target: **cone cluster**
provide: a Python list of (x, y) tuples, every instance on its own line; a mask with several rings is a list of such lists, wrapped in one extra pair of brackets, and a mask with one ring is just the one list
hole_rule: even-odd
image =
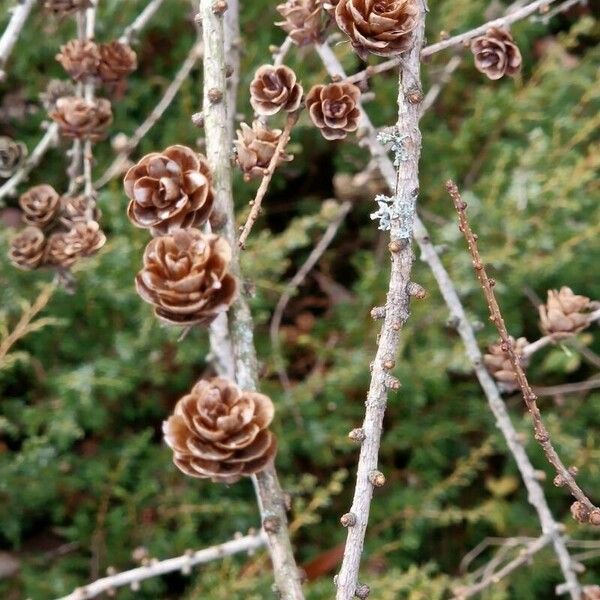
[(106, 238), (97, 221), (98, 215), (97, 210), (91, 217), (87, 213), (87, 203), (85, 197), (61, 197), (51, 185), (43, 184), (28, 189), (18, 200), (27, 227), (13, 238), (10, 245), (9, 256), (15, 266), (23, 270), (31, 270), (46, 266), (61, 268), (69, 268), (81, 258), (93, 255), (104, 245)]
[(208, 222), (213, 206), (212, 174), (204, 156), (183, 145), (173, 145), (160, 152), (150, 153), (129, 169), (124, 178), (124, 190), (129, 200), (127, 213), (130, 220), (137, 227), (147, 229), (153, 237), (146, 247), (143, 257), (143, 266), (136, 277), (136, 288), (142, 299), (152, 305), (155, 316), (165, 323), (184, 326), (199, 325), (207, 326), (221, 313), (227, 311), (237, 292), (236, 278), (230, 273), (231, 248), (225, 239), (216, 235), (203, 233), (197, 228)]
[(238, 386), (224, 378), (198, 381), (189, 394), (179, 400), (172, 415), (163, 424), (164, 439), (174, 453), (173, 462), (185, 474), (192, 477), (210, 479), (214, 482), (229, 484), (234, 483), (244, 476), (250, 476), (263, 470), (276, 456), (276, 439), (269, 427), (274, 415), (274, 407), (271, 399), (263, 394), (241, 390)]

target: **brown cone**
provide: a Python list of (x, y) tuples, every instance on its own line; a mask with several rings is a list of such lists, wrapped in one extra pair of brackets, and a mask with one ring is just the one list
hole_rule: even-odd
[(335, 18), (335, 12), (337, 5), (339, 2), (339, 0), (325, 0), (322, 5), (324, 9), (331, 17)]
[(100, 60), (98, 69), (98, 73), (101, 79), (106, 83), (114, 83), (123, 79), (137, 68), (137, 56), (134, 50), (128, 45), (115, 40), (109, 43), (99, 45), (99, 52)]
[(27, 155), (27, 148), (22, 142), (16, 141), (7, 136), (0, 136), (0, 177), (7, 178), (12, 176), (24, 161)]
[(348, 132), (357, 131), (360, 112), (357, 106), (361, 93), (358, 87), (353, 84), (341, 82), (324, 85), (315, 85), (306, 96), (306, 104), (311, 120), (320, 129), (323, 136), (329, 140), (341, 139), (345, 138)]
[(59, 98), (75, 95), (75, 89), (71, 81), (66, 80), (52, 79), (48, 83), (44, 92), (39, 95), (42, 104), (48, 113), (53, 112), (56, 108), (56, 103)]
[(96, 76), (100, 62), (100, 53), (97, 44), (90, 40), (83, 40), (75, 39), (60, 47), (60, 53), (55, 56), (57, 60), (71, 77), (76, 81), (82, 81), (90, 77)]
[(95, 141), (103, 138), (113, 119), (110, 101), (101, 98), (90, 102), (78, 97), (64, 97), (57, 100), (55, 110), (49, 115), (59, 126), (61, 135), (70, 138), (88, 138)]
[(191, 477), (208, 478), (215, 482), (233, 484), (243, 476), (249, 476), (261, 471), (274, 459), (276, 452), (276, 438), (268, 428), (274, 416), (274, 406), (269, 397), (259, 393), (240, 390), (236, 384), (223, 378), (215, 378), (209, 381), (199, 380), (189, 394), (179, 400), (171, 417), (163, 423), (164, 439), (174, 452), (174, 463), (183, 472)]
[(23, 212), (23, 219), (28, 224), (43, 228), (51, 223), (57, 215), (60, 210), (60, 197), (53, 187), (46, 184), (42, 184), (28, 189), (19, 199), (19, 204)]
[(292, 112), (298, 109), (302, 98), (303, 90), (297, 79), (293, 70), (284, 65), (276, 67), (269, 65), (263, 65), (257, 69), (253, 80), (250, 86), (250, 103), (258, 115), (269, 116), (275, 114), (281, 110)]
[(231, 260), (231, 248), (224, 238), (214, 235), (206, 235), (195, 229), (177, 229), (172, 234), (157, 237), (150, 241), (145, 250), (143, 260), (143, 269), (136, 275), (136, 288), (142, 299), (153, 305), (156, 316), (167, 323), (179, 325), (190, 325), (194, 324), (207, 325), (221, 313), (225, 312), (234, 300), (237, 288), (236, 281), (229, 271), (229, 264)]
[(48, 11), (54, 14), (64, 16), (71, 14), (80, 10), (83, 10), (92, 6), (90, 0), (44, 0), (44, 8)]
[[(84, 194), (79, 196), (71, 197), (65, 196), (61, 198), (61, 209), (63, 218), (71, 222), (87, 220), (88, 199)], [(99, 221), (102, 212), (94, 205), (93, 216), (94, 221)]]
[(79, 258), (93, 255), (105, 244), (106, 238), (98, 223), (94, 221), (80, 222), (74, 223), (70, 231), (55, 233), (49, 237), (44, 258), (44, 262), (49, 265), (64, 267), (68, 267), (75, 263)]
[(150, 229), (153, 235), (164, 234), (179, 228), (187, 228), (205, 223), (209, 218), (213, 205), (212, 177), (205, 157), (182, 145), (174, 145), (159, 153), (152, 153), (145, 156), (134, 166), (129, 169), (124, 178), (124, 191), (131, 200), (128, 207), (128, 215), (133, 224), (138, 227)]
[(11, 240), (9, 254), (9, 258), (15, 267), (25, 270), (31, 270), (36, 268), (41, 263), (44, 253), (44, 249), (46, 240), (43, 232), (36, 227), (30, 226), (25, 229)]
[(335, 12), (335, 17), (337, 25), (349, 38), (354, 49), (361, 58), (366, 59), (369, 53), (381, 56), (392, 56), (400, 54), (409, 49), (413, 42), (413, 33), (418, 21), (420, 0), (380, 0), (376, 2), (372, 0), (338, 0)]
[(475, 66), (479, 71), (487, 75), (488, 79), (495, 80), (499, 79), (504, 75), (514, 76), (520, 71), (522, 63), (522, 59), (520, 51), (518, 47), (514, 42), (512, 35), (508, 31), (496, 28), (491, 28), (487, 30), (486, 34), (473, 40), (471, 45), (471, 49), (474, 56)]
[[(235, 143), (237, 163), (244, 174), (246, 180), (262, 177), (274, 154), (282, 132), (280, 129), (271, 129), (257, 120), (250, 127), (245, 123), (241, 123), (240, 128), (237, 132), (237, 139)], [(283, 162), (293, 160), (291, 155), (281, 152), (277, 161), (278, 165)]]
[(275, 24), (281, 26), (295, 44), (302, 46), (317, 42), (321, 39), (322, 30), (321, 21), (321, 9), (320, 0), (289, 0), (277, 6), (277, 10), (283, 16), (284, 20)]
[[(488, 353), (484, 354), (484, 362), (489, 372), (499, 383), (502, 390), (509, 393), (515, 391), (518, 387), (517, 378), (509, 358), (508, 353), (502, 349), (502, 343), (498, 342), (488, 346)], [(519, 337), (516, 341), (510, 336), (515, 353), (520, 360), (521, 366), (525, 369), (529, 363), (529, 359), (523, 356), (523, 350), (528, 344), (527, 338)]]
[(590, 299), (584, 296), (575, 295), (570, 288), (564, 286), (558, 291), (549, 289), (547, 303), (539, 306), (540, 323), (542, 330), (547, 334), (551, 334), (561, 337), (567, 337), (586, 328), (589, 324), (589, 316), (587, 312), (590, 307)]

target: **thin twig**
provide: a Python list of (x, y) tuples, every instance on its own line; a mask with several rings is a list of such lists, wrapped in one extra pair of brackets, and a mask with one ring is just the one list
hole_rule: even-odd
[(519, 358), (515, 352), (514, 347), (503, 318), (493, 288), (496, 282), (488, 276), (478, 249), (477, 239), (471, 229), (466, 213), (467, 205), (462, 199), (455, 183), (449, 180), (446, 185), (449, 194), (453, 202), (459, 218), (459, 227), (465, 238), (472, 257), (475, 271), (484, 293), (490, 313), (490, 319), (496, 327), (500, 336), (503, 350), (507, 354), (522, 392), (524, 401), (532, 418), (535, 435), (536, 439), (542, 448), (549, 462), (553, 466), (562, 485), (566, 486), (574, 497), (586, 508), (589, 513), (588, 522), (600, 526), (600, 510), (590, 500), (576, 482), (571, 472), (563, 464), (552, 443), (550, 435), (543, 422), (539, 408), (536, 401), (537, 398), (528, 381)]
[(455, 600), (465, 600), (479, 593), (502, 579), (523, 565), (531, 561), (532, 557), (550, 543), (551, 539), (550, 535), (542, 535), (536, 540), (525, 547), (519, 552), (519, 556), (514, 559), (497, 571), (489, 573), (478, 582), (466, 587), (462, 587), (455, 590)]
[(600, 377), (597, 376), (585, 381), (569, 383), (560, 385), (541, 387), (543, 386), (535, 386), (534, 389), (535, 394), (539, 397), (546, 396), (552, 396), (575, 393), (600, 388)]
[(0, 39), (0, 81), (3, 81), (6, 75), (4, 69), (12, 51), (17, 41), (31, 11), (37, 2), (37, 0), (19, 0), (16, 5), (12, 9), (12, 14), (8, 24)]
[(13, 194), (20, 183), (26, 180), (33, 169), (39, 164), (47, 150), (58, 142), (58, 126), (56, 123), (49, 124), (43, 136), (27, 159), (18, 171), (0, 187), (0, 199)]
[(558, 6), (539, 17), (533, 17), (533, 21), (538, 21), (546, 25), (554, 16), (563, 13), (567, 11), (571, 8), (575, 6), (580, 5), (584, 7), (588, 4), (587, 0), (567, 0)]
[(163, 95), (157, 104), (129, 139), (125, 150), (117, 156), (101, 176), (94, 183), (94, 188), (98, 190), (103, 187), (110, 181), (122, 173), (124, 167), (127, 163), (129, 157), (142, 140), (160, 119), (175, 97), (179, 90), (202, 55), (202, 45), (198, 41), (191, 49), (176, 73), (174, 78), (166, 89)]
[(245, 552), (252, 552), (266, 545), (266, 536), (261, 532), (256, 534), (249, 535), (197, 551), (190, 551), (181, 556), (154, 562), (147, 565), (105, 577), (97, 580), (85, 586), (78, 588), (69, 595), (60, 598), (57, 600), (86, 600), (100, 595), (106, 592), (110, 593), (120, 587), (131, 586), (133, 590), (138, 589), (140, 582), (155, 577), (178, 571), (188, 575), (193, 566), (214, 561), (229, 556)]
[(293, 294), (320, 259), (335, 237), (340, 227), (351, 208), (351, 202), (347, 201), (340, 205), (338, 213), (328, 226), (325, 232), (300, 268), (287, 284), (275, 307), (270, 325), (270, 336), (273, 352), (277, 356), (279, 380), (286, 391), (290, 388), (290, 382), (281, 359), (281, 349), (279, 335), (279, 331), (284, 311)]
[(131, 44), (139, 33), (159, 9), (164, 0), (151, 0), (133, 22), (128, 26), (125, 29), (118, 41), (125, 44)]
[[(572, 600), (580, 600), (581, 590), (564, 538), (561, 533), (562, 527), (555, 519), (550, 509), (542, 488), (536, 477), (536, 473), (510, 417), (505, 403), (496, 384), (485, 367), (473, 327), (467, 316), (455, 286), (443, 264), (431, 240), (428, 230), (417, 214), (414, 219), (414, 235), (421, 252), (421, 259), (428, 264), (437, 283), (441, 294), (450, 312), (451, 320), (455, 325), (497, 425), (502, 434), (519, 470), (525, 486), (528, 500), (537, 513), (543, 533), (551, 536), (556, 554)], [(377, 132), (362, 106), (359, 127), (365, 134), (361, 141), (368, 149), (387, 183), (390, 190), (394, 190), (396, 175), (395, 170), (383, 147), (377, 139)], [(338, 76), (345, 80), (346, 75), (341, 64), (331, 49), (326, 53), (320, 53), (324, 65), (331, 76)]]
[(265, 196), (281, 156), (290, 138), (291, 131), (298, 118), (298, 111), (288, 114), (285, 126), (280, 136), (274, 152), (258, 189), (255, 197), (251, 204), (251, 209), (246, 221), (239, 236), (238, 245), (241, 249), (245, 249), (245, 244), (254, 224), (261, 212), (262, 202)]
[[(230, 28), (224, 28), (223, 13), (212, 0), (200, 0), (199, 16), (201, 20), (204, 45), (204, 93), (203, 110), (205, 125), (207, 158), (213, 174), (213, 184), (215, 195), (215, 209), (226, 218), (219, 230), (231, 243), (233, 254), (230, 269), (240, 279), (239, 257), (235, 236), (235, 223), (230, 156), (232, 128), (226, 125), (235, 111), (233, 106), (228, 114), (226, 71), (226, 33), (230, 34)], [(288, 531), (285, 498), (277, 478), (276, 467), (272, 464), (252, 478), (271, 557), (277, 591), (282, 600), (303, 600), (300, 574), (296, 566)], [(242, 389), (257, 390), (257, 363), (253, 337), (252, 317), (244, 297), (240, 293), (230, 312), (230, 333), (235, 362), (236, 381)]]
[[(391, 255), (391, 267), (389, 285), (385, 307), (380, 311), (383, 322), (378, 340), (377, 351), (371, 369), (371, 378), (360, 439), (361, 445), (353, 501), (346, 520), (348, 531), (341, 568), (336, 578), (336, 600), (350, 600), (356, 596), (365, 597), (368, 593), (368, 586), (358, 583), (358, 577), (374, 487), (383, 485), (385, 478), (378, 468), (378, 456), (389, 389), (398, 389), (400, 383), (390, 372), (394, 367), (401, 330), (409, 315), (411, 281), (410, 276), (414, 259), (410, 238), (402, 231), (403, 225), (398, 218), (392, 218), (389, 248)], [(419, 187), (418, 165), (421, 147), (421, 136), (419, 128), (419, 119), (421, 112), (420, 50), (423, 42), (426, 12), (424, 3), (420, 8), (419, 22), (415, 30), (413, 48), (405, 55), (399, 74), (397, 135), (402, 141), (404, 152), (403, 160), (398, 163), (394, 187), (395, 196), (406, 205), (412, 204), (416, 199)], [(331, 65), (335, 58), (328, 45), (321, 45), (316, 47), (324, 63)]]
[(288, 35), (284, 41), (277, 49), (272, 55), (272, 61), (274, 66), (279, 66), (283, 64), (287, 55), (293, 44), (292, 40)]
[[(463, 33), (423, 48), (420, 57), (425, 58), (443, 50), (465, 44), (469, 42), (474, 38), (483, 34), (490, 28), (494, 27), (498, 28), (502, 28), (526, 18), (537, 11), (543, 9), (557, 0), (535, 0), (535, 1), (504, 16), (490, 21), (482, 25)], [(394, 68), (401, 63), (402, 58), (393, 58), (373, 66), (370, 66), (363, 70), (347, 78), (347, 80), (354, 83), (359, 82)]]

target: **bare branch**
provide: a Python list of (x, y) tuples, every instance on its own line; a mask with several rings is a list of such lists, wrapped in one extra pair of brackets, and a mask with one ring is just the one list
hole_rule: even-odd
[(145, 27), (148, 22), (160, 8), (164, 0), (151, 0), (133, 22), (128, 26), (125, 29), (118, 41), (122, 43), (131, 44), (142, 29)]
[(287, 55), (293, 44), (292, 40), (288, 35), (282, 44), (277, 49), (272, 55), (272, 61), (274, 66), (279, 66), (283, 64)]
[(151, 562), (147, 565), (105, 577), (97, 580), (85, 586), (78, 588), (68, 595), (57, 600), (85, 600), (96, 597), (106, 592), (110, 592), (120, 587), (127, 586), (137, 589), (140, 582), (155, 577), (178, 571), (188, 574), (192, 567), (214, 561), (229, 556), (245, 552), (252, 552), (266, 545), (266, 536), (260, 531), (259, 533), (242, 537), (197, 551), (190, 551), (181, 556), (160, 561)]
[(461, 57), (455, 54), (448, 62), (442, 71), (437, 81), (429, 89), (423, 101), (422, 108), (422, 114), (426, 113), (433, 105), (436, 101), (444, 87), (450, 80), (453, 74), (460, 65), (462, 61)]
[[(379, 335), (376, 355), (372, 365), (371, 380), (367, 397), (365, 415), (362, 427), (364, 438), (361, 443), (353, 501), (349, 513), (353, 515), (352, 522), (349, 526), (342, 564), (336, 579), (337, 591), (336, 600), (350, 600), (359, 594), (368, 595), (368, 587), (358, 582), (359, 572), (374, 486), (384, 485), (385, 477), (378, 471), (378, 456), (387, 401), (388, 389), (397, 389), (400, 384), (389, 372), (394, 368), (401, 329), (409, 316), (411, 272), (414, 257), (410, 240), (404, 232), (399, 218), (392, 218), (389, 248), (391, 255), (391, 271), (382, 327)], [(399, 74), (397, 135), (402, 141), (404, 153), (403, 159), (399, 162), (394, 185), (395, 197), (410, 206), (416, 199), (419, 187), (418, 168), (421, 146), (419, 123), (422, 98), (420, 76), (420, 52), (423, 41), (425, 22), (425, 5), (420, 8), (419, 22), (415, 31), (413, 48), (405, 55)], [(321, 45), (316, 48), (328, 70), (333, 71), (335, 57), (328, 45)]]
[(12, 10), (12, 14), (8, 25), (0, 39), (0, 81), (3, 81), (6, 75), (4, 69), (12, 51), (31, 11), (37, 2), (37, 0), (19, 0)]
[(481, 592), (502, 579), (523, 565), (531, 561), (533, 556), (548, 545), (552, 539), (549, 535), (541, 535), (538, 539), (521, 549), (518, 556), (500, 569), (490, 573), (485, 576), (478, 582), (470, 586), (455, 589), (455, 600), (465, 600)]
[[(207, 158), (213, 174), (213, 185), (215, 192), (215, 210), (225, 217), (219, 229), (231, 243), (233, 254), (230, 270), (240, 279), (239, 258), (235, 233), (235, 220), (232, 190), (230, 151), (232, 144), (232, 127), (227, 125), (234, 112), (234, 106), (228, 114), (228, 100), (226, 76), (227, 69), (225, 53), (226, 44), (225, 35), (231, 31), (224, 27), (223, 12), (213, 0), (200, 0), (199, 16), (201, 20), (204, 45), (204, 95), (203, 108), (206, 136)], [(252, 477), (255, 488), (264, 530), (267, 536), (277, 590), (282, 600), (303, 600), (303, 595), (299, 572), (296, 565), (288, 532), (285, 499), (273, 464), (266, 469)], [(242, 389), (251, 390), (257, 389), (257, 362), (253, 339), (253, 326), (249, 308), (241, 293), (230, 310), (230, 334), (235, 360), (236, 380)]]
[[(536, 0), (525, 6), (520, 8), (504, 16), (490, 21), (471, 30), (431, 45), (424, 47), (421, 53), (421, 57), (425, 58), (443, 50), (469, 43), (472, 39), (485, 33), (488, 29), (493, 27), (502, 28), (526, 18), (537, 11), (545, 9), (546, 7), (557, 0)], [(373, 66), (369, 66), (364, 70), (348, 77), (348, 81), (355, 83), (392, 69), (401, 63), (401, 58), (393, 58)]]
[(465, 238), (472, 257), (475, 271), (484, 293), (490, 313), (490, 319), (496, 327), (500, 336), (502, 344), (502, 350), (507, 353), (523, 395), (523, 399), (532, 418), (536, 439), (542, 448), (548, 460), (555, 470), (560, 480), (560, 485), (565, 486), (588, 513), (587, 518), (574, 516), (580, 521), (588, 522), (594, 525), (600, 526), (600, 510), (589, 499), (576, 482), (570, 470), (566, 468), (553, 446), (550, 435), (543, 422), (539, 408), (536, 401), (537, 398), (528, 381), (507, 329), (493, 290), (496, 282), (488, 276), (478, 249), (477, 239), (471, 229), (466, 213), (467, 205), (462, 199), (455, 183), (449, 180), (446, 185), (449, 194), (453, 202), (459, 218), (459, 227)]
[[(414, 237), (421, 251), (421, 259), (427, 263), (430, 268), (464, 345), (466, 353), (471, 363), (499, 428), (516, 463), (528, 493), (527, 498), (536, 511), (544, 534), (551, 535), (555, 551), (572, 600), (580, 600), (581, 590), (561, 530), (561, 525), (555, 521), (536, 475), (535, 470), (521, 442), (496, 384), (486, 369), (474, 332), (453, 282), (441, 261), (432, 242), (428, 231), (419, 216), (415, 214), (414, 227)], [(376, 130), (362, 107), (359, 127), (364, 133), (361, 142), (366, 146), (385, 179), (390, 189), (394, 189), (396, 176), (395, 170), (382, 145), (378, 142)], [(340, 76), (343, 80), (346, 76), (341, 64), (333, 52), (329, 50), (326, 54), (321, 53), (321, 57), (327, 70), (331, 76)]]
[(279, 161), (279, 159), (285, 148), (290, 138), (291, 131), (298, 118), (299, 114), (297, 111), (288, 115), (285, 126), (280, 136), (272, 157), (270, 161), (254, 199), (251, 203), (251, 210), (239, 236), (238, 245), (241, 249), (245, 249), (245, 243), (250, 233), (253, 226), (261, 212), (261, 206)]

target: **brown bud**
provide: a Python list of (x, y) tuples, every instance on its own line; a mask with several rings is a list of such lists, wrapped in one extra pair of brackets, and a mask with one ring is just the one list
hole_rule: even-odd
[(340, 519), (342, 526), (347, 527), (351, 527), (355, 525), (357, 521), (356, 515), (353, 513), (345, 513)]
[(357, 442), (361, 442), (365, 440), (366, 436), (363, 428), (358, 428), (351, 430), (348, 435), (348, 437), (352, 440)]
[(370, 588), (368, 585), (364, 584), (358, 584), (356, 589), (355, 592), (355, 596), (361, 600), (367, 600), (370, 594)]
[(385, 476), (381, 471), (377, 470), (372, 470), (368, 476), (369, 482), (375, 487), (382, 487), (385, 483)]
[(571, 512), (574, 519), (578, 522), (584, 524), (589, 522), (590, 510), (583, 503), (579, 501), (575, 501), (571, 506)]
[(222, 101), (223, 97), (223, 93), (220, 89), (216, 88), (210, 88), (208, 91), (208, 97), (209, 101), (213, 104), (216, 104)]

